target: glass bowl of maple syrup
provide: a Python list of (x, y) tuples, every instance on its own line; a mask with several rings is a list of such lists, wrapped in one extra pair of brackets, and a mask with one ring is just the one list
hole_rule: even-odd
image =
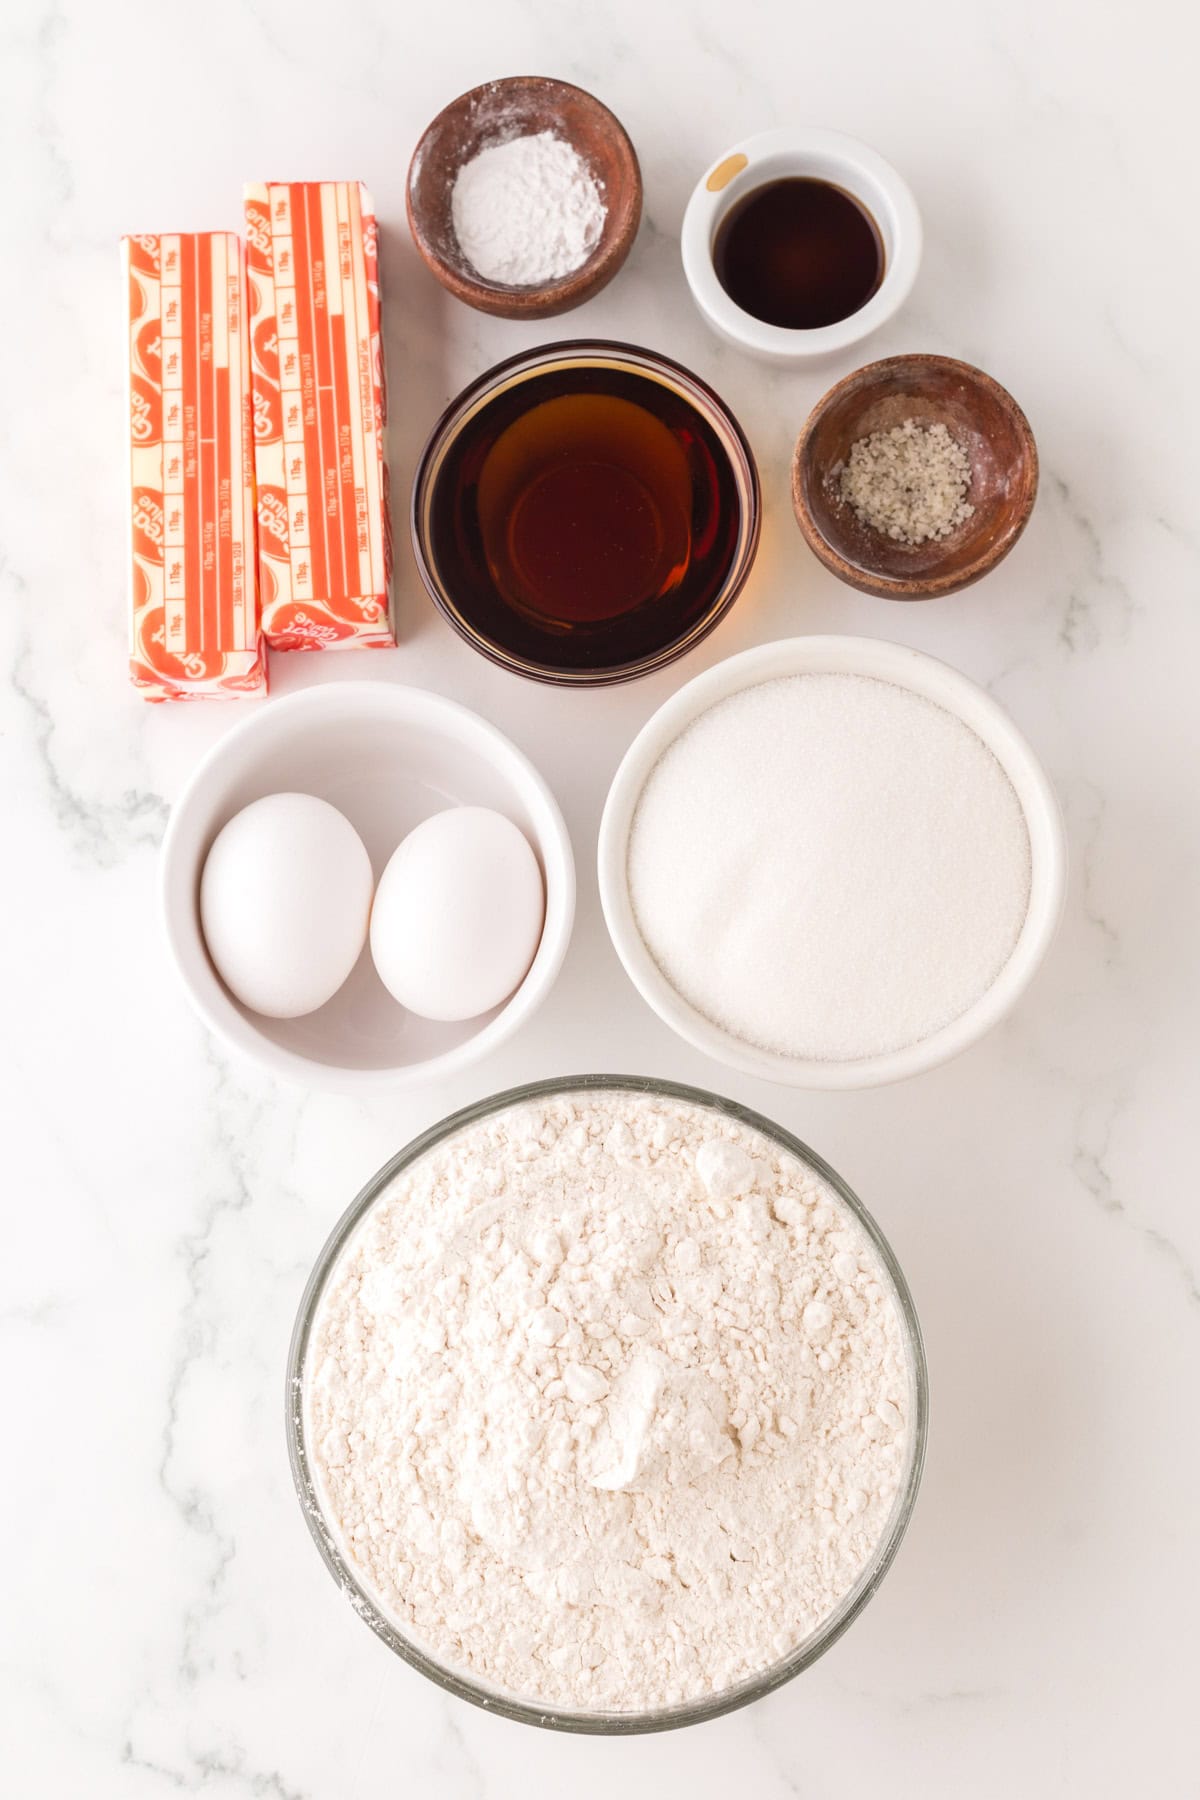
[(659, 354), (621, 343), (581, 340), (542, 346), (497, 364), (459, 394), (436, 425), (419, 462), (413, 488), (412, 537), (419, 572), (436, 605), (465, 639), (492, 661), (523, 676), (560, 685), (594, 686), (626, 681), (672, 663), (705, 637), (731, 607), (749, 575), (759, 538), (761, 490), (746, 435), (718, 396), (691, 372)]

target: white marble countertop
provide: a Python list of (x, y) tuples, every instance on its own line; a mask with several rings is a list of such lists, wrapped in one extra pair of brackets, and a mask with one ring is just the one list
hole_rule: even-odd
[[(495, 1800), (523, 1794), (833, 1796), (1195, 1795), (1200, 1234), (1195, 1167), (1197, 525), (1189, 412), (1198, 264), (1182, 121), (1192, 113), (1190, 60), (1167, 5), (1007, 5), (716, 6), (709, 0), (479, 0), (419, 10), (375, 0), (163, 6), (16, 3), (0, 25), (4, 159), (2, 526), (5, 1207), (0, 1272), (4, 1428), (1, 1787), (16, 1796), (376, 1800), (399, 1793)], [(821, 1150), (875, 1210), (908, 1272), (927, 1335), (934, 1408), (927, 1475), (911, 1531), (878, 1599), (824, 1661), (768, 1702), (689, 1733), (613, 1743), (533, 1732), (453, 1702), (393, 1658), (343, 1603), (314, 1552), (290, 1488), (281, 1420), (283, 1354), (304, 1276), (330, 1225), (367, 1175), (415, 1131), (471, 1098), (522, 1079), (586, 1069), (657, 1072), (714, 1086), (773, 1115)], [(276, 659), (275, 690), (341, 676), (418, 682), (481, 709), (551, 773), (575, 839), (582, 903), (565, 973), (539, 1018), (492, 1060), (437, 1088), (359, 1102), (288, 1090), (220, 1052), (194, 1019), (167, 963), (156, 920), (156, 856), (168, 810), (203, 749), (238, 722), (238, 705), (148, 708), (125, 685), (120, 232), (238, 226), (244, 179), (361, 174), (380, 203), (393, 409), (401, 649), (367, 658)], [(640, 1002), (614, 960), (599, 915), (591, 856), (602, 797), (624, 744), (679, 679), (764, 637), (825, 630), (879, 634), (938, 654), (988, 686), (1031, 738), (1060, 789), (1073, 847), (1070, 907), (1052, 957), (1008, 1024), (951, 1066), (888, 1090), (821, 1097), (740, 1079), (682, 1047)], [(579, 331), (664, 347), (716, 384), (751, 434), (765, 483), (765, 538), (751, 584), (725, 625), (678, 669), (619, 691), (559, 695), (507, 678), (455, 640), (420, 590), (404, 536), (406, 492), (419, 443), (447, 398), (488, 363), (542, 337)], [(1039, 435), (1045, 479), (1031, 528), (1003, 568), (967, 595), (907, 609), (855, 595), (818, 569), (790, 517), (786, 459), (809, 405), (853, 363), (905, 348), (951, 352), (981, 363), (1015, 391)], [(692, 309), (678, 261), (677, 232), (690, 184), (728, 141), (790, 119), (836, 126), (871, 140), (911, 179), (927, 221), (926, 261), (911, 303), (871, 345), (819, 375), (769, 373), (715, 342)], [(406, 163), (418, 131), (448, 98), (488, 76), (539, 71), (579, 81), (615, 107), (644, 161), (647, 215), (629, 265), (608, 293), (549, 329), (482, 319), (446, 297), (417, 264), (403, 221)]]

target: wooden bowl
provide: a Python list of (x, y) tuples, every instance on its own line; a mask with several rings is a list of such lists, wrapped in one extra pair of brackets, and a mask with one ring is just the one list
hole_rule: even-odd
[[(793, 503), (798, 523), (811, 549), (828, 570), (853, 587), (885, 599), (918, 600), (957, 592), (983, 577), (1007, 555), (1027, 524), (1037, 493), (1038, 459), (1035, 441), (1026, 417), (1007, 391), (977, 367), (942, 356), (922, 354), (890, 357), (863, 367), (836, 384), (813, 409), (797, 442), (792, 469)], [(964, 448), (970, 460), (972, 516), (947, 536), (915, 546), (899, 543), (864, 525), (840, 493), (840, 475), (852, 445), (865, 435), (897, 426), (910, 417), (924, 424), (943, 423)]]
[[(435, 117), (416, 146), (407, 178), (407, 213), (413, 239), (426, 265), (447, 290), (474, 308), (493, 315), (517, 319), (544, 318), (567, 312), (600, 291), (615, 276), (627, 257), (637, 231), (642, 209), (642, 178), (633, 145), (617, 118), (588, 92), (561, 81), (533, 76), (509, 78), (484, 84), (460, 96)], [(546, 130), (570, 143), (588, 166), (601, 191), (607, 213), (600, 240), (583, 266), (565, 277), (538, 287), (519, 287), (486, 281), (474, 272), (459, 247), (452, 223), (451, 196), (458, 169), (489, 144)]]

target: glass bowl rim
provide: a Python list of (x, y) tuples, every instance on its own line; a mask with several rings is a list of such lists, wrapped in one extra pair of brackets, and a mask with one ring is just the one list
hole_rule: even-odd
[[(762, 508), (761, 482), (752, 446), (736, 415), (711, 385), (685, 365), (658, 351), (624, 341), (595, 338), (573, 338), (532, 346), (489, 366), (456, 394), (437, 418), (418, 455), (410, 492), (409, 519), (411, 545), (420, 580), (439, 611), (464, 641), (494, 664), (512, 673), (547, 684), (571, 688), (611, 686), (652, 674), (688, 653), (715, 629), (739, 597), (751, 573), (761, 538)], [(730, 566), (714, 604), (681, 638), (632, 662), (597, 669), (561, 670), (514, 655), (473, 627), (447, 594), (427, 542), (426, 517), (432, 465), (442, 451), (454, 425), (509, 377), (527, 370), (531, 376), (555, 364), (589, 356), (627, 363), (636, 374), (640, 363), (674, 377), (698, 412), (727, 435), (737, 455), (727, 454), (735, 484), (743, 494), (741, 528)]]
[[(929, 1385), (923, 1338), (910, 1289), (891, 1246), (865, 1205), (830, 1165), (793, 1134), (748, 1106), (700, 1088), (655, 1077), (596, 1073), (540, 1079), (503, 1090), (454, 1111), (413, 1138), (367, 1181), (329, 1233), (304, 1286), (288, 1351), (285, 1391), (285, 1423), (290, 1470), (305, 1522), (328, 1571), (359, 1616), (394, 1653), (445, 1691), (504, 1718), (553, 1730), (607, 1736), (623, 1736), (674, 1729), (715, 1718), (767, 1695), (809, 1667), (843, 1635), (881, 1585), (909, 1525), (920, 1484), (928, 1435)], [(624, 1090), (677, 1100), (715, 1112), (761, 1134), (814, 1170), (832, 1189), (866, 1235), (888, 1276), (900, 1319), (909, 1369), (911, 1413), (907, 1465), (887, 1523), (865, 1569), (831, 1615), (782, 1659), (732, 1687), (700, 1699), (637, 1712), (584, 1711), (544, 1706), (488, 1685), (437, 1661), (389, 1620), (344, 1559), (325, 1520), (305, 1438), (303, 1397), (304, 1365), (313, 1323), (328, 1279), (359, 1223), (397, 1175), (441, 1142), (482, 1119), (537, 1098)]]

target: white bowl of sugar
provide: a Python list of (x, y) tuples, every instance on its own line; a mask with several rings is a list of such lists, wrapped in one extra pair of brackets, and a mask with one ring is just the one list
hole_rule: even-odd
[(775, 642), (732, 657), (695, 679), (664, 704), (635, 739), (614, 777), (601, 823), (598, 853), (600, 893), (609, 934), (628, 975), (654, 1011), (682, 1037), (729, 1067), (800, 1088), (845, 1089), (879, 1085), (933, 1068), (975, 1043), (1014, 1006), (1050, 946), (1063, 905), (1067, 861), (1062, 820), (1052, 787), (1028, 744), (1001, 708), (967, 678), (934, 658), (882, 640), (817, 635)]

